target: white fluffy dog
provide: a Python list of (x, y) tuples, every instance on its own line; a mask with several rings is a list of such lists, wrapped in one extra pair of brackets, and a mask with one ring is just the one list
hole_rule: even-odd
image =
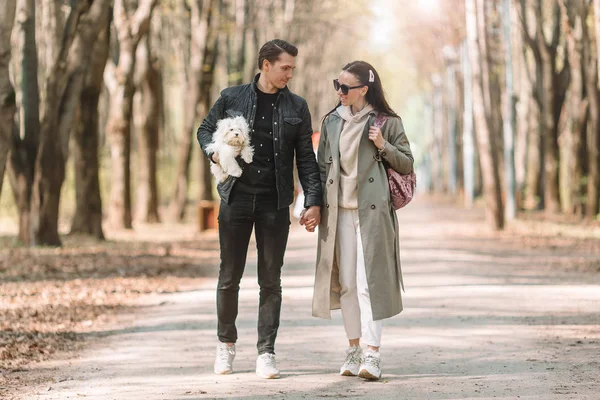
[(239, 177), (242, 173), (242, 169), (236, 160), (238, 154), (247, 163), (251, 163), (254, 155), (254, 148), (250, 146), (249, 127), (245, 118), (240, 116), (220, 120), (217, 124), (217, 129), (213, 136), (213, 141), (207, 148), (207, 152), (212, 153), (218, 153), (219, 159), (219, 163), (215, 163), (211, 164), (211, 171), (218, 182), (223, 182), (230, 176)]

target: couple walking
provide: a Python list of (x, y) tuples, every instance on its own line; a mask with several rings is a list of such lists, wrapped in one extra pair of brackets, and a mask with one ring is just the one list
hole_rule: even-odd
[[(340, 101), (323, 119), (316, 161), (311, 140), (312, 130), (311, 118), (306, 101), (289, 90), (286, 83), (292, 78), (298, 49), (284, 40), (272, 40), (263, 45), (258, 54), (258, 73), (252, 83), (224, 89), (196, 133), (205, 155), (213, 162), (219, 163), (218, 154), (206, 153), (218, 121), (224, 118), (242, 115), (249, 123), (255, 155), (252, 163), (246, 165), (240, 160), (244, 173), (238, 178), (230, 177), (217, 186), (221, 201), (219, 213), (219, 235), (221, 260), (217, 291), (218, 341), (214, 371), (218, 374), (232, 373), (235, 351), (239, 285), (244, 271), (249, 241), (254, 227), (257, 249), (258, 281), (260, 285), (256, 374), (264, 378), (279, 378), (274, 349), (279, 324), (282, 298), (281, 273), (290, 225), (290, 210), (294, 192), (293, 161), (295, 156), (300, 182), (304, 191), (304, 209), (300, 221), (310, 233), (318, 227), (318, 245), (312, 315), (330, 319), (330, 310), (341, 308), (348, 346), (340, 371), (342, 375), (374, 379), (381, 378), (380, 351), (383, 320), (402, 312), (401, 288), (402, 280), (400, 265), (397, 218), (391, 205), (386, 170), (388, 166), (402, 174), (411, 173), (413, 157), (400, 119), (387, 103), (378, 73), (370, 64), (359, 60), (346, 64), (333, 84)], [(389, 117), (381, 129), (372, 125), (380, 112)]]

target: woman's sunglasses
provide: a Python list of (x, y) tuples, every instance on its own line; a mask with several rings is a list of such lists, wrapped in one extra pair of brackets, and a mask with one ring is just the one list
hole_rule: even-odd
[(349, 86), (345, 84), (340, 84), (338, 79), (334, 79), (333, 82), (334, 88), (336, 91), (341, 90), (342, 94), (344, 95), (348, 95), (349, 90), (359, 88), (366, 86), (367, 85)]

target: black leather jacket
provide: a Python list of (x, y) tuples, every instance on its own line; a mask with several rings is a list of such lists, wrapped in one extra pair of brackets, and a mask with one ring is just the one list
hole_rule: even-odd
[[(303, 98), (294, 94), (286, 87), (280, 90), (273, 113), (273, 136), (276, 185), (278, 196), (278, 205), (279, 209), (287, 207), (293, 202), (294, 194), (293, 162), (295, 153), (299, 177), (305, 196), (304, 207), (321, 206), (322, 200), (322, 192), (319, 171), (312, 145), (312, 131), (311, 118), (307, 103)], [(209, 159), (211, 155), (206, 152), (206, 148), (211, 142), (219, 120), (240, 115), (244, 116), (252, 129), (255, 117), (257, 100), (256, 83), (260, 75), (259, 73), (250, 84), (241, 85), (224, 89), (197, 131), (197, 138), (202, 150)], [(231, 176), (217, 185), (218, 192), (222, 200), (228, 203), (231, 190), (237, 178)], [(240, 165), (244, 166), (243, 160), (239, 159)]]

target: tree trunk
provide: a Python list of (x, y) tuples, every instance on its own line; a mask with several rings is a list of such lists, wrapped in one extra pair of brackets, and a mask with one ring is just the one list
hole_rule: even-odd
[(154, 223), (160, 222), (158, 209), (157, 156), (162, 109), (162, 77), (157, 65), (157, 60), (151, 53), (151, 35), (149, 32), (137, 48), (136, 89), (135, 100), (136, 130), (138, 134), (138, 163), (136, 179), (138, 183), (137, 190), (137, 196), (136, 219), (143, 222)]
[(3, 180), (10, 146), (16, 108), (15, 97), (15, 92), (9, 77), (9, 67), (11, 55), (11, 34), (14, 20), (16, 5), (16, 0), (0, 0), (0, 9), (4, 10), (0, 18), (0, 195), (2, 192)]
[(432, 180), (433, 186), (433, 191), (443, 193), (445, 190), (443, 174), (444, 170), (443, 159), (443, 133), (444, 129), (443, 122), (443, 98), (441, 84), (442, 83), (441, 78), (437, 73), (432, 78), (433, 90), (432, 99), (433, 121), (433, 150), (432, 166), (433, 172)]
[(587, 191), (586, 202), (586, 217), (593, 218), (599, 213), (600, 179), (600, 92), (597, 86), (598, 78), (596, 76), (596, 85), (588, 84), (588, 93), (590, 104), (591, 129), (588, 130), (587, 143), (587, 153), (589, 162), (588, 169)]
[(571, 73), (571, 80), (567, 96), (568, 101), (566, 105), (567, 115), (567, 124), (561, 139), (561, 148), (566, 160), (561, 160), (566, 167), (561, 174), (561, 179), (563, 211), (572, 214), (582, 214), (582, 191), (583, 167), (579, 153), (583, 137), (586, 131), (587, 118), (586, 118), (588, 103), (584, 96), (584, 89), (583, 64), (585, 60), (584, 49), (584, 32), (588, 11), (584, 0), (560, 0), (563, 17), (563, 25), (566, 29), (566, 42)]
[[(212, 92), (214, 81), (216, 65), (218, 54), (219, 35), (218, 34), (220, 17), (218, 12), (214, 12), (211, 18), (211, 28), (208, 35), (205, 47), (204, 64), (200, 88), (200, 102), (198, 110), (200, 118), (204, 118), (207, 114), (213, 102)], [(201, 160), (200, 167), (200, 187), (199, 200), (213, 200), (212, 185), (213, 181), (213, 177), (210, 171), (210, 161), (200, 153)]]
[(32, 241), (31, 232), (31, 197), (34, 173), (34, 166), (39, 144), (40, 128), (39, 116), (40, 102), (38, 83), (38, 60), (36, 46), (35, 23), (36, 18), (35, 11), (35, 2), (31, 0), (19, 0), (17, 4), (18, 42), (22, 50), (19, 62), (21, 69), (20, 83), (21, 89), (20, 126), (20, 135), (17, 131), (13, 137), (9, 160), (8, 170), (19, 215), (19, 241), (28, 246)]
[(463, 162), (464, 184), (464, 203), (466, 208), (472, 208), (474, 199), (475, 185), (475, 160), (473, 122), (473, 91), (472, 87), (473, 83), (471, 65), (469, 58), (468, 46), (466, 42), (463, 42), (462, 57), (462, 63), (464, 82), (464, 106), (462, 140), (463, 144)]
[[(600, 0), (593, 0), (594, 19), (595, 39), (596, 59), (600, 54)], [(600, 63), (596, 63), (596, 72), (597, 76), (600, 76)]]
[(447, 47), (445, 49), (446, 72), (445, 77), (446, 115), (446, 122), (447, 140), (445, 145), (447, 176), (447, 182), (448, 190), (451, 195), (456, 195), (458, 179), (457, 144), (457, 129), (458, 99), (457, 94), (458, 90), (457, 79), (457, 56), (453, 48)]
[(516, 203), (516, 182), (515, 159), (515, 113), (514, 102), (515, 98), (514, 91), (513, 54), (512, 47), (513, 43), (512, 30), (512, 11), (511, 0), (503, 0), (503, 24), (505, 56), (505, 84), (503, 112), (502, 119), (503, 125), (504, 175), (506, 192), (505, 205), (505, 215), (506, 219), (511, 220), (516, 217), (517, 204)]
[[(544, 150), (544, 208), (551, 213), (556, 213), (560, 211), (559, 177), (558, 168), (559, 163), (558, 146), (558, 124), (564, 98), (564, 92), (560, 87), (561, 71), (557, 71), (557, 52), (560, 35), (560, 9), (558, 4), (554, 4), (552, 24), (551, 28), (552, 36), (548, 44), (544, 32), (544, 21), (541, 2), (536, 4), (535, 11), (538, 22), (536, 37), (541, 57), (542, 69), (542, 124), (544, 131), (542, 138)], [(564, 66), (562, 71), (567, 71), (568, 66)]]
[(109, 138), (111, 151), (111, 187), (109, 205), (109, 225), (114, 228), (121, 229), (132, 229), (131, 200), (131, 172), (130, 168), (131, 148), (131, 125), (134, 89), (135, 56), (138, 44), (148, 30), (151, 16), (157, 0), (146, 0), (140, 2), (135, 12), (132, 16), (122, 0), (115, 0), (113, 19), (117, 34), (119, 45), (119, 58), (117, 67), (108, 68), (105, 77), (111, 93), (111, 102), (106, 130)]
[(36, 23), (37, 27), (36, 32), (37, 40), (36, 40), (38, 60), (38, 77), (40, 84), (40, 100), (39, 109), (40, 115), (44, 116), (47, 102), (45, 97), (47, 92), (46, 83), (46, 79), (59, 54), (65, 21), (65, 15), (61, 9), (62, 5), (60, 0), (36, 0)]
[[(531, 91), (526, 97), (530, 97), (529, 106), (530, 111), (527, 119), (529, 127), (527, 134), (526, 159), (526, 169), (524, 193), (524, 208), (530, 210), (543, 208), (543, 193), (542, 166), (544, 153), (542, 139), (544, 132), (542, 120), (542, 96), (546, 95), (542, 91), (542, 66), (540, 52), (537, 45), (537, 41), (533, 39), (537, 30), (537, 25), (543, 22), (536, 19), (532, 0), (520, 0), (521, 28), (521, 37), (524, 43), (523, 50), (523, 59), (526, 65), (525, 70), (528, 74)], [(533, 27), (533, 37), (528, 28)]]
[(518, 206), (525, 207), (524, 200), (526, 185), (527, 158), (529, 135), (533, 130), (530, 123), (533, 106), (533, 78), (526, 59), (526, 54), (524, 45), (521, 34), (516, 36), (516, 44), (518, 59), (518, 95), (518, 101), (516, 107), (517, 118), (516, 131), (515, 156), (516, 178), (518, 193), (517, 197), (518, 201)]
[(233, 32), (230, 33), (229, 40), (230, 51), (229, 52), (229, 85), (232, 86), (243, 84), (245, 57), (245, 35), (244, 35), (246, 23), (246, 8), (245, 4), (247, 0), (232, 0), (231, 5), (231, 9), (233, 21)]
[(58, 233), (58, 218), (60, 193), (65, 174), (65, 164), (67, 156), (67, 152), (61, 142), (62, 138), (58, 132), (61, 115), (64, 111), (63, 106), (64, 96), (70, 83), (67, 67), (67, 60), (71, 47), (75, 41), (81, 17), (88, 10), (86, 3), (71, 8), (65, 27), (64, 40), (56, 59), (48, 75), (45, 87), (45, 111), (40, 130), (40, 142), (34, 168), (34, 177), (32, 193), (31, 215), (32, 245), (41, 245), (60, 246), (61, 242)]
[(258, 22), (256, 19), (256, 6), (254, 1), (246, 1), (246, 20), (250, 22), (245, 23), (245, 30), (244, 34), (245, 38), (244, 43), (245, 50), (244, 63), (244, 75), (243, 82), (250, 82), (256, 73), (257, 69), (257, 55), (259, 50), (256, 46), (256, 26)]
[(478, 24), (484, 24), (485, 20), (478, 20), (478, 8), (484, 7), (482, 0), (466, 0), (465, 4), (468, 48), (471, 64), (473, 83), (473, 108), (477, 143), (480, 157), (486, 203), (487, 218), (494, 229), (503, 229), (504, 225), (501, 186), (498, 165), (495, 161), (494, 148), (490, 136), (491, 132), (484, 108), (484, 92), (482, 88), (483, 81), (482, 72), (482, 65), (486, 64), (488, 60), (481, 58), (480, 47), (487, 47), (487, 37), (478, 37)]
[(130, 169), (131, 147), (131, 140), (130, 136), (133, 89), (130, 85), (122, 84), (111, 95), (109, 114), (109, 120), (107, 124), (106, 131), (110, 144), (111, 152), (111, 175), (110, 180), (111, 184), (108, 215), (108, 222), (111, 227), (118, 229), (132, 229), (131, 200), (131, 173)]
[(86, 74), (84, 86), (80, 97), (79, 116), (73, 129), (76, 202), (76, 209), (71, 226), (71, 234), (76, 233), (90, 235), (99, 240), (104, 240), (102, 225), (102, 204), (99, 180), (99, 113), (98, 109), (100, 95), (104, 84), (103, 75), (109, 51), (109, 45), (110, 13), (107, 12), (104, 17), (104, 26), (94, 47), (91, 58), (90, 67)]
[[(216, 18), (212, 14), (219, 15), (217, 0), (195, 0), (192, 4), (191, 21), (191, 26), (194, 27), (190, 43), (190, 66), (188, 74), (184, 74), (186, 81), (181, 84), (186, 88), (187, 97), (184, 106), (184, 117), (183, 132), (178, 147), (175, 191), (170, 204), (170, 216), (178, 221), (184, 218), (192, 150), (192, 145), (197, 121), (205, 116), (206, 112), (200, 112), (200, 107), (204, 74), (202, 69), (207, 66), (209, 74), (213, 74), (214, 68), (205, 63), (207, 52), (207, 43), (210, 37), (217, 35), (218, 28), (213, 25)], [(201, 191), (203, 190), (201, 181)]]
[[(169, 207), (169, 219), (180, 221), (184, 216), (187, 196), (192, 149), (194, 124), (193, 117), (195, 106), (193, 102), (197, 97), (198, 87), (192, 82), (197, 78), (192, 73), (190, 66), (192, 62), (197, 63), (197, 50), (192, 44), (191, 23), (190, 19), (198, 18), (196, 11), (198, 7), (196, 2), (191, 3), (194, 7), (191, 11), (192, 18), (188, 18), (188, 12), (186, 8), (186, 0), (179, 0), (178, 5), (178, 13), (181, 19), (190, 24), (190, 30), (180, 30), (177, 39), (179, 53), (178, 62), (178, 73), (180, 86), (184, 101), (181, 105), (183, 109), (183, 117), (182, 130), (178, 139), (176, 154), (176, 165), (175, 184)], [(197, 29), (202, 32), (205, 28), (202, 23)]]
[(597, 51), (589, 51), (588, 54), (585, 71), (586, 75), (586, 87), (590, 105), (589, 109), (591, 122), (591, 129), (588, 130), (587, 141), (588, 176), (587, 185), (586, 208), (586, 217), (593, 218), (599, 213), (600, 181), (600, 75), (600, 64), (599, 59), (600, 55), (596, 52), (600, 50), (600, 0), (594, 0), (594, 9), (595, 35), (590, 31), (586, 31), (584, 48), (591, 49), (595, 48)]
[(552, 109), (554, 94), (554, 88), (552, 76), (553, 72), (553, 60), (548, 52), (542, 51), (543, 69), (542, 91), (545, 93), (542, 97), (542, 115), (541, 119), (543, 132), (542, 141), (544, 152), (543, 156), (544, 164), (544, 206), (545, 210), (551, 213), (556, 213), (560, 211), (560, 203), (558, 185), (558, 140), (554, 125)]
[(109, 12), (109, 2), (95, 2), (91, 5), (85, 1), (74, 5), (71, 9), (66, 22), (60, 50), (46, 82), (46, 102), (45, 113), (41, 124), (40, 143), (36, 159), (32, 199), (32, 236), (35, 244), (53, 245), (57, 246), (61, 244), (58, 232), (58, 220), (60, 193), (65, 176), (65, 166), (68, 155), (68, 144), (81, 94), (86, 70), (89, 64), (94, 43), (102, 26), (103, 16)]

